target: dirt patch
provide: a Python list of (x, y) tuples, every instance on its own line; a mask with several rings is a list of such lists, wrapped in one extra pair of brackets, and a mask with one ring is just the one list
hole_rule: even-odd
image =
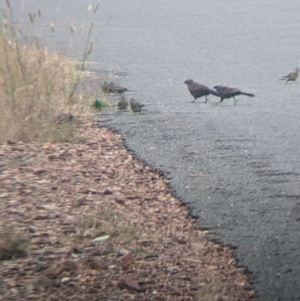
[(0, 299), (11, 300), (193, 300), (252, 300), (254, 293), (248, 289), (249, 279), (242, 269), (236, 267), (230, 248), (213, 243), (206, 238), (206, 232), (198, 230), (196, 221), (188, 216), (188, 209), (175, 198), (168, 187), (168, 180), (155, 171), (134, 158), (124, 147), (121, 137), (107, 129), (89, 125), (82, 128), (80, 135), (88, 142), (84, 144), (30, 144), (10, 142), (0, 148), (0, 255), (6, 254), (0, 262)]

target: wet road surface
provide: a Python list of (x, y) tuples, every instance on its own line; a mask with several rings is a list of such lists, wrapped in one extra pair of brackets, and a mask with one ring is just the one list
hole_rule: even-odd
[[(238, 247), (236, 254), (240, 264), (247, 267), (252, 273), (253, 284), (261, 300), (300, 300), (300, 117), (300, 84), (286, 84), (276, 80), (300, 64), (300, 2), (293, 0), (240, 1), (206, 0), (171, 1), (107, 0), (100, 2), (99, 10), (93, 18), (95, 22), (93, 36), (96, 40), (91, 59), (96, 62), (93, 69), (111, 69), (124, 72), (125, 76), (118, 77), (118, 82), (137, 91), (127, 95), (147, 105), (147, 113), (135, 116), (131, 112), (119, 113), (114, 110), (105, 111), (99, 124), (111, 126), (122, 133), (126, 143), (139, 157), (169, 175), (174, 192), (189, 205), (192, 214), (199, 217), (199, 226), (210, 230), (218, 241)], [(79, 28), (83, 18), (88, 25), (87, 4), (69, 0), (63, 1), (55, 14), (58, 1), (42, 4), (34, 0), (25, 2), (24, 11), (28, 12), (32, 8), (41, 7), (43, 14), (43, 22), (56, 20), (56, 32), (49, 37), (47, 42), (57, 45), (75, 57), (82, 48), (85, 39), (78, 37), (72, 41), (67, 38), (70, 24), (74, 24)], [(227, 84), (256, 94), (255, 98), (238, 96), (238, 105), (233, 107), (233, 100), (225, 100), (223, 104), (216, 106), (217, 98), (211, 95), (208, 103), (191, 103), (192, 97), (183, 83), (189, 77), (211, 87), (217, 84)], [(35, 29), (40, 36), (48, 27), (41, 22), (40, 26)], [(118, 103), (116, 97), (111, 103)]]

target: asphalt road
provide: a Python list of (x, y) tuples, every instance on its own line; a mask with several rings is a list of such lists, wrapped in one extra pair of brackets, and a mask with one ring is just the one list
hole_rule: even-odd
[[(90, 19), (94, 20), (93, 36), (96, 40), (90, 59), (96, 62), (92, 67), (99, 72), (110, 69), (125, 73), (116, 79), (119, 83), (137, 91), (127, 95), (148, 105), (145, 114), (134, 116), (131, 112), (119, 113), (114, 110), (107, 110), (101, 118), (101, 124), (110, 126), (122, 133), (126, 143), (140, 158), (170, 175), (175, 194), (188, 204), (192, 214), (199, 217), (199, 227), (210, 229), (215, 238), (223, 243), (238, 247), (236, 254), (239, 263), (252, 272), (253, 285), (262, 301), (300, 300), (300, 117), (300, 84), (287, 84), (276, 80), (300, 64), (300, 2), (296, 0), (255, 0), (251, 1), (229, 0), (189, 0), (185, 1), (141, 0), (102, 0), (96, 14), (86, 14), (87, 2), (67, 0), (41, 4), (38, 0), (24, 2), (23, 13), (17, 8), (19, 0), (13, 2), (16, 17), (21, 16), (22, 28), (28, 28), (26, 13), (40, 7), (43, 15), (31, 30), (51, 44), (74, 57), (82, 51)], [(192, 99), (183, 83), (188, 77), (207, 85), (228, 84), (256, 94), (255, 99), (240, 95), (237, 107), (232, 100), (225, 100), (223, 104), (216, 105), (217, 100), (213, 95), (207, 104), (189, 103)], [(85, 23), (82, 37), (77, 34), (70, 39), (69, 27), (71, 23), (78, 28)], [(56, 26), (53, 34), (44, 34), (49, 28), (49, 23), (54, 21)]]

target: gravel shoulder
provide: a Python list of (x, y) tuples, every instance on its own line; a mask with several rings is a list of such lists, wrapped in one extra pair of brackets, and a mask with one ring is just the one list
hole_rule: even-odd
[(188, 208), (176, 199), (169, 188), (169, 181), (160, 173), (136, 159), (125, 149), (121, 136), (105, 128), (99, 128), (91, 124), (86, 124), (80, 128), (80, 134), (87, 142), (80, 144), (28, 144), (10, 141), (0, 148), (0, 300), (187, 300), (254, 300), (254, 292), (249, 289), (249, 277), (242, 268), (238, 268), (233, 257), (233, 252), (229, 247), (216, 244), (208, 239), (207, 232), (198, 230), (196, 221), (189, 216)]

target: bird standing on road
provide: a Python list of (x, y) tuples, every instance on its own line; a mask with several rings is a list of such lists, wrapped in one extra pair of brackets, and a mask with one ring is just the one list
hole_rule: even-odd
[(237, 101), (236, 102), (235, 96), (240, 95), (244, 95), (252, 97), (256, 96), (255, 95), (251, 93), (243, 92), (239, 89), (231, 87), (219, 85), (213, 87), (217, 91), (217, 95), (221, 98), (219, 102), (220, 104), (224, 99), (233, 97), (234, 99), (234, 105), (236, 105)]
[(296, 82), (296, 81), (298, 77), (299, 72), (299, 68), (298, 67), (296, 68), (291, 72), (287, 75), (280, 78), (279, 80), (286, 80), (285, 83), (289, 82), (287, 81), (292, 81)]
[(199, 98), (203, 96), (205, 96), (206, 99), (204, 103), (206, 103), (208, 100), (207, 95), (212, 94), (217, 96), (217, 93), (213, 90), (206, 86), (196, 82), (191, 79), (187, 79), (184, 83), (188, 86), (189, 91), (194, 98), (195, 99), (191, 102), (195, 102), (197, 98)]
[(124, 93), (121, 97), (120, 101), (118, 103), (118, 107), (120, 111), (123, 111), (127, 109), (128, 103), (126, 99)]
[(135, 115), (135, 113), (139, 113), (143, 110), (142, 109), (145, 105), (140, 103), (135, 100), (136, 99), (131, 98), (130, 103), (131, 108)]

